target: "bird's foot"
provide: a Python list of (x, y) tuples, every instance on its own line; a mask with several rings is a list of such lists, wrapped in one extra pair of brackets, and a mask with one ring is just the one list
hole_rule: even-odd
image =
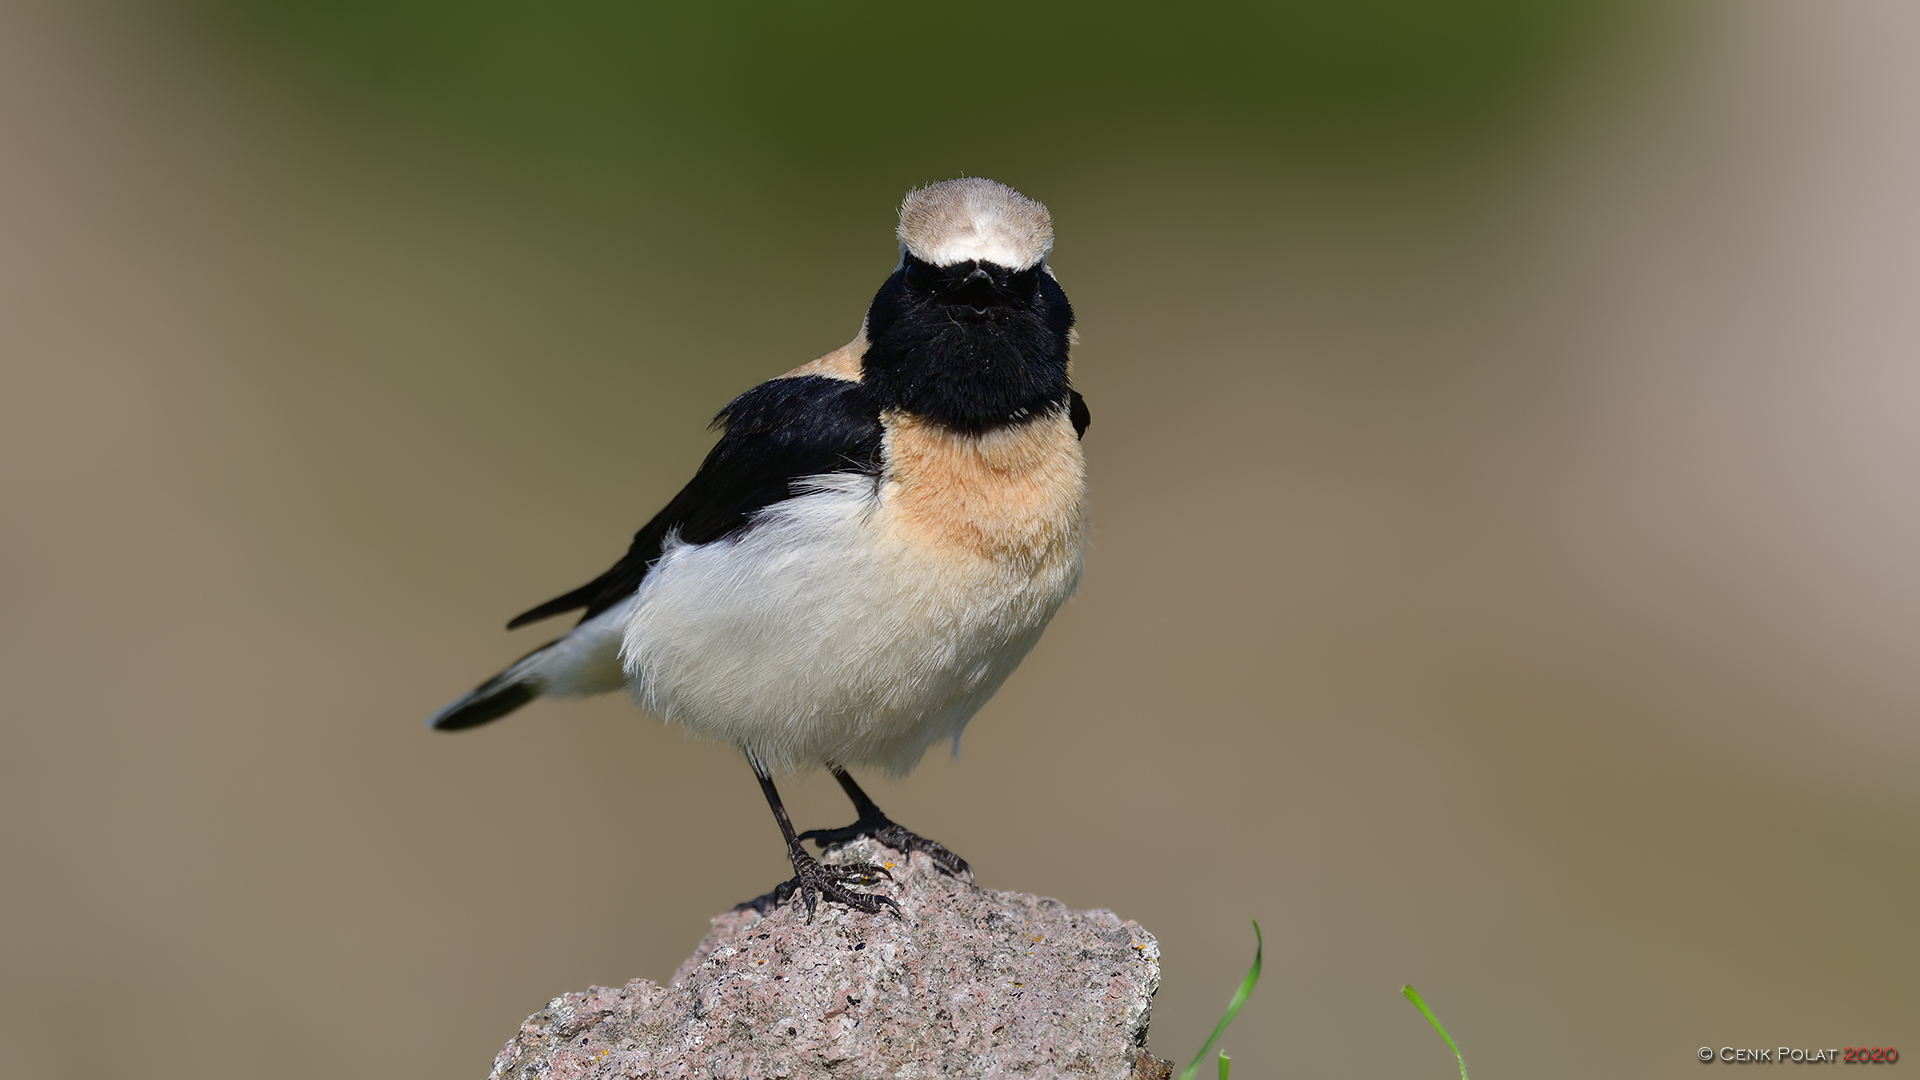
[(869, 914), (877, 914), (884, 908), (891, 908), (896, 917), (901, 915), (898, 903), (883, 894), (851, 892), (845, 885), (872, 885), (882, 878), (892, 881), (892, 876), (885, 867), (867, 863), (825, 865), (796, 847), (789, 851), (795, 876), (768, 893), (736, 906), (735, 911), (751, 908), (765, 915), (798, 894), (806, 907), (808, 922), (812, 921), (818, 899), (823, 898)]
[(870, 838), (881, 844), (910, 856), (912, 852), (921, 852), (929, 856), (937, 868), (947, 875), (972, 881), (970, 865), (961, 857), (940, 843), (908, 830), (882, 815), (866, 816), (844, 828), (808, 831), (800, 834), (800, 840), (814, 840), (825, 851), (861, 838)]

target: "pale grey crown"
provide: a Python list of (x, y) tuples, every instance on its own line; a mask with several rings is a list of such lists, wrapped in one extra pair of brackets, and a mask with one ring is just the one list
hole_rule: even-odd
[(1048, 208), (1003, 184), (985, 178), (961, 178), (934, 184), (910, 192), (902, 204), (897, 235), (904, 251), (934, 266), (948, 266), (972, 260), (990, 262), (1021, 271), (1044, 262), (1054, 239)]

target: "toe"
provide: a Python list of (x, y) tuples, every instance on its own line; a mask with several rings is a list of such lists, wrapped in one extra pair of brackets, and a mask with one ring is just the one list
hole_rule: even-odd
[(840, 902), (869, 914), (879, 914), (883, 908), (891, 908), (894, 914), (900, 915), (899, 905), (889, 897), (873, 893), (852, 893), (841, 890)]
[(826, 865), (822, 868), (837, 880), (868, 884), (883, 878), (889, 881), (895, 880), (886, 867), (868, 863)]

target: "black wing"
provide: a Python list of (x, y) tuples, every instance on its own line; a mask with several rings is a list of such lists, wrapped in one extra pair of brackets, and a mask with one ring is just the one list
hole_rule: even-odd
[(878, 409), (859, 383), (817, 376), (771, 380), (733, 400), (713, 421), (725, 431), (688, 485), (636, 534), (626, 555), (604, 574), (581, 587), (527, 611), (508, 622), (509, 629), (584, 607), (583, 621), (615, 605), (635, 591), (658, 558), (667, 535), (677, 528), (682, 541), (701, 545), (743, 529), (757, 511), (793, 496), (792, 482), (798, 478), (836, 472), (878, 472), (882, 435)]

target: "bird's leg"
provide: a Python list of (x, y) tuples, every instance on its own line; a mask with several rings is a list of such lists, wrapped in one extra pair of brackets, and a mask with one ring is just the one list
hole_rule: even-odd
[(830, 769), (854, 805), (858, 818), (854, 824), (843, 828), (827, 830), (813, 830), (800, 834), (800, 839), (816, 841), (825, 849), (867, 836), (904, 854), (919, 851), (927, 854), (942, 872), (971, 880), (971, 869), (966, 861), (940, 843), (913, 833), (889, 819), (845, 770), (836, 766)]
[(897, 903), (884, 895), (852, 892), (843, 886), (850, 884), (868, 885), (883, 877), (892, 880), (886, 869), (872, 864), (823, 865), (805, 851), (790, 821), (780, 796), (769, 773), (750, 753), (748, 757), (783, 835), (795, 876), (763, 896), (739, 905), (736, 909), (754, 908), (764, 914), (798, 893), (804, 903), (809, 923), (813, 917), (817, 900), (821, 896), (867, 913), (878, 913), (884, 907), (892, 908), (897, 916), (900, 912)]

